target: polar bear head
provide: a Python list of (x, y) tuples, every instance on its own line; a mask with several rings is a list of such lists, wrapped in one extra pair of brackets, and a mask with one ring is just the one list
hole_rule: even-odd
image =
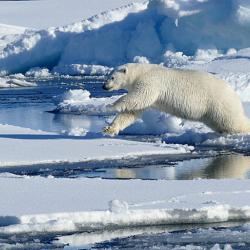
[(107, 81), (103, 86), (103, 89), (110, 91), (122, 89), (128, 89), (126, 88), (129, 82), (129, 65), (123, 65), (121, 66), (120, 66), (111, 73)]
[(127, 63), (129, 64), (125, 64), (118, 67), (112, 72), (108, 78), (107, 82), (103, 85), (103, 89), (110, 91), (122, 89), (129, 90), (127, 91), (133, 90), (135, 84), (151, 70), (156, 66), (152, 64), (136, 63)]

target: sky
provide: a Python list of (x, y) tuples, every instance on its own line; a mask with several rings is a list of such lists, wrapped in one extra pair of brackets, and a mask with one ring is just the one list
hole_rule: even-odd
[(35, 1), (0, 1), (0, 23), (12, 25), (21, 26), (37, 29), (41, 29), (46, 28), (53, 26), (55, 27), (69, 24), (73, 22), (82, 20), (91, 16), (110, 9), (119, 7), (127, 4), (133, 2), (143, 2), (146, 0), (39, 0)]

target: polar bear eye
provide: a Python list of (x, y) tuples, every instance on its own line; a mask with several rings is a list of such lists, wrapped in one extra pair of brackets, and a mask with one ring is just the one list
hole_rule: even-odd
[(122, 69), (122, 73), (126, 74), (127, 70), (126, 68), (124, 69)]
[(114, 80), (114, 77), (112, 75), (111, 80)]

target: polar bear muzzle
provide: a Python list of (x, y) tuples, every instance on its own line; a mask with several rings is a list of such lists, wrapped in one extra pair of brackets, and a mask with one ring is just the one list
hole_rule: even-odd
[(109, 78), (103, 85), (102, 88), (105, 90), (111, 91), (117, 89), (117, 87), (115, 83), (114, 84), (114, 79), (115, 79), (113, 75), (111, 78), (110, 76), (110, 80)]
[(111, 91), (113, 89), (114, 85), (112, 82), (107, 82), (103, 84), (102, 88), (105, 90)]

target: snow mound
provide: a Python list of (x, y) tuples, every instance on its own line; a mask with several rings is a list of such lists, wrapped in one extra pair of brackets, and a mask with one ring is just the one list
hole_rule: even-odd
[(52, 112), (59, 113), (71, 113), (75, 114), (96, 115), (113, 115), (107, 110), (107, 106), (117, 100), (120, 96), (114, 96), (106, 98), (105, 97), (101, 98), (91, 98), (90, 95), (91, 95), (89, 91), (80, 89), (78, 90), (70, 90), (63, 95), (63, 96), (58, 99), (62, 99), (61, 100), (54, 111)]
[(122, 132), (123, 134), (134, 135), (159, 135), (167, 133), (177, 133), (181, 131), (183, 131), (182, 120), (183, 119), (178, 118), (157, 110), (153, 109), (149, 109), (144, 112), (139, 120), (127, 128)]
[(43, 68), (35, 67), (36, 68), (31, 68), (30, 70), (26, 72), (25, 76), (29, 77), (42, 78), (47, 78), (51, 76), (51, 75), (48, 69), (47, 68)]
[(62, 65), (54, 67), (53, 71), (60, 74), (67, 75), (67, 74), (72, 76), (77, 75), (86, 75), (90, 76), (93, 75), (97, 76), (102, 75), (107, 75), (111, 72), (112, 68), (107, 67), (100, 65), (93, 65), (75, 64), (71, 64), (69, 65)]
[(223, 135), (210, 131), (204, 131), (200, 130), (200, 131), (194, 129), (190, 129), (188, 130), (187, 130), (183, 133), (169, 135), (164, 139), (162, 140), (168, 143), (174, 143), (191, 145), (198, 146), (196, 145), (201, 146), (214, 147), (218, 149), (220, 148), (225, 149), (229, 149), (233, 151), (242, 152), (248, 152), (250, 149), (250, 134), (245, 134)]
[[(68, 26), (39, 31), (32, 34), (22, 36), (19, 40), (8, 45), (0, 54), (0, 70), (4, 73), (24, 72), (33, 67), (46, 67), (50, 69), (58, 65), (60, 69), (66, 65), (74, 65), (78, 64), (89, 65), (101, 65), (111, 67), (128, 62), (133, 62), (136, 57), (146, 58), (147, 61), (158, 63), (164, 61), (164, 57), (168, 57), (167, 50), (183, 52), (186, 56), (195, 55), (199, 49), (218, 49), (225, 53), (230, 48), (240, 49), (250, 47), (250, 6), (247, 1), (239, 0), (210, 0), (206, 1), (194, 0), (190, 1), (180, 0), (152, 0), (147, 3), (141, 4), (134, 4), (118, 9), (106, 12), (83, 21)], [(204, 55), (198, 53), (199, 59), (204, 59)]]

